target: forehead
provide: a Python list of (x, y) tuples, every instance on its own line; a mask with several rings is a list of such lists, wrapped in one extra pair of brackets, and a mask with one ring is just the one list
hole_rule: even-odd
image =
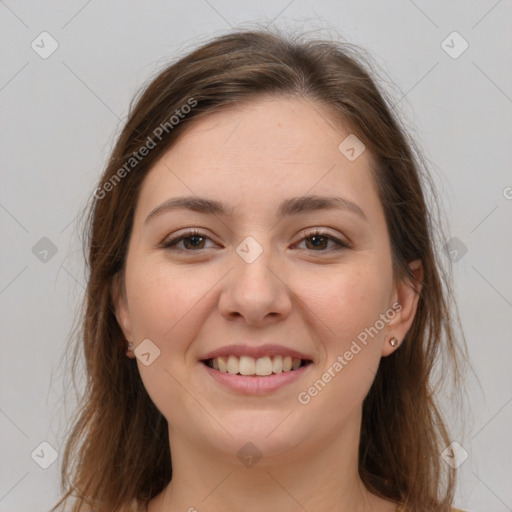
[(220, 200), (229, 205), (261, 209), (265, 205), (281, 203), (284, 196), (289, 197), (310, 194), (328, 195), (338, 194), (350, 200), (357, 201), (364, 208), (378, 207), (375, 203), (377, 196), (370, 170), (371, 157), (366, 150), (352, 162), (339, 149), (340, 144), (351, 134), (350, 127), (339, 126), (323, 105), (300, 98), (269, 97), (227, 110), (215, 112), (193, 122), (156, 164), (145, 179), (140, 193), (138, 210), (147, 212), (157, 204), (173, 196), (188, 195), (208, 196)]

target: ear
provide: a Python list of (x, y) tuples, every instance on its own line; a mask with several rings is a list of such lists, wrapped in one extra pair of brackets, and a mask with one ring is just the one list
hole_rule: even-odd
[[(396, 285), (390, 306), (394, 310), (396, 314), (389, 322), (387, 328), (387, 332), (382, 349), (381, 355), (384, 357), (389, 355), (395, 351), (403, 341), (413, 322), (416, 313), (423, 280), (423, 266), (421, 260), (416, 260), (408, 264), (415, 279), (408, 277), (401, 279)], [(393, 336), (399, 340), (397, 346), (392, 347), (388, 340)]]
[[(118, 272), (114, 277), (112, 281), (110, 291), (114, 307), (114, 311), (116, 318), (125, 338), (128, 342), (132, 342), (132, 325), (131, 318), (127, 301), (126, 292), (122, 280), (123, 279), (122, 272)], [(129, 357), (133, 357), (133, 350), (128, 355)]]

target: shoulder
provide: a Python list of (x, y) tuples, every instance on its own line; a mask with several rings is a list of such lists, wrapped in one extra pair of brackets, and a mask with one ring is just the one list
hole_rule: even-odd
[(146, 502), (138, 501), (137, 499), (133, 499), (128, 508), (127, 512), (147, 512), (147, 504)]
[[(396, 510), (396, 512), (407, 512), (403, 505), (404, 504), (399, 504)], [(466, 512), (462, 510), (457, 508), (451, 508), (452, 512)]]

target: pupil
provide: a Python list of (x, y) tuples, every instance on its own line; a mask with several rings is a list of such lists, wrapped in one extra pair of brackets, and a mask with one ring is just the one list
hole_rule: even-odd
[[(203, 237), (195, 235), (190, 237), (189, 237), (185, 240), (186, 244), (188, 244), (192, 246), (197, 248), (200, 245), (203, 238)], [(195, 239), (197, 243), (191, 242), (191, 241)], [(200, 240), (199, 242), (197, 241)]]
[[(313, 242), (313, 246), (317, 248), (320, 247), (325, 247), (325, 243), (326, 241), (325, 237), (313, 236), (309, 239)], [(314, 242), (315, 240), (320, 243), (316, 243)]]

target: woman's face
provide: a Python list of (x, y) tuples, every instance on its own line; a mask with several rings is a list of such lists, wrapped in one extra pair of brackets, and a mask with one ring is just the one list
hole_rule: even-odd
[[(127, 339), (134, 343), (140, 374), (150, 397), (169, 423), (170, 445), (186, 445), (231, 461), (255, 449), (264, 456), (277, 456), (286, 461), (326, 446), (345, 432), (358, 433), (362, 402), (372, 383), (381, 357), (394, 351), (387, 341), (393, 335), (401, 341), (412, 323), (417, 297), (406, 283), (393, 284), (390, 245), (384, 215), (370, 171), (370, 155), (359, 146), (350, 138), (341, 144), (351, 132), (336, 128), (324, 107), (299, 99), (265, 98), (246, 106), (213, 114), (195, 122), (153, 168), (144, 181), (137, 204), (127, 257), (125, 279), (126, 297), (114, 291), (117, 317)], [(187, 197), (179, 204), (166, 203)]]

